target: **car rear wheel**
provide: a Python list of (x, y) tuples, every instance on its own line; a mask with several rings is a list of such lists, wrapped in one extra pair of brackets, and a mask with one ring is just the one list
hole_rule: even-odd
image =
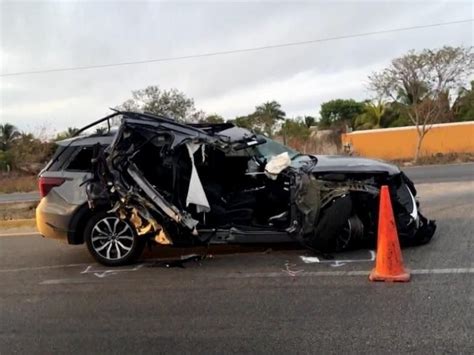
[(84, 237), (89, 251), (94, 258), (101, 264), (109, 266), (118, 266), (133, 263), (141, 254), (145, 245), (145, 239), (137, 236), (135, 229), (128, 221), (120, 219), (115, 215), (101, 212), (91, 218), (86, 225)]

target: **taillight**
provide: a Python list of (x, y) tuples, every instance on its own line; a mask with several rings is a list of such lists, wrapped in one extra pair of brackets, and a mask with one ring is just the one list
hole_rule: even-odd
[(50, 177), (40, 177), (39, 180), (39, 185), (40, 197), (44, 197), (49, 193), (52, 188), (58, 186), (62, 185), (65, 181), (65, 179), (64, 178)]

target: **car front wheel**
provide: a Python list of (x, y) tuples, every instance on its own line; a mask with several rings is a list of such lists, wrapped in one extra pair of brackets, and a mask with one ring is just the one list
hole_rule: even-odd
[(145, 240), (137, 235), (135, 229), (128, 221), (120, 219), (115, 215), (104, 212), (100, 212), (92, 217), (88, 222), (85, 229), (85, 239), (88, 249), (91, 254), (99, 263), (109, 266), (118, 266), (133, 263), (141, 254), (145, 245)]

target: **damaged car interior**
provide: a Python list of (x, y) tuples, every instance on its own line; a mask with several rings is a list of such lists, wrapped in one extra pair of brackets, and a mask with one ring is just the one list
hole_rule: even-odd
[[(228, 123), (214, 124), (183, 124), (166, 117), (134, 112), (117, 112), (107, 118), (120, 119), (120, 125), (110, 146), (95, 145), (92, 162), (92, 177), (85, 182), (89, 208), (104, 210), (132, 223), (135, 235), (129, 246), (111, 248), (107, 238), (87, 240), (89, 248), (97, 260), (105, 264), (116, 265), (134, 261), (130, 258), (117, 258), (135, 243), (143, 247), (146, 241), (182, 247), (218, 243), (237, 243), (296, 242), (313, 251), (327, 253), (375, 243), (378, 199), (381, 184), (389, 186), (401, 242), (421, 244), (430, 240), (436, 225), (420, 214), (414, 184), (397, 168), (387, 164), (367, 164), (368, 160), (358, 163), (355, 157), (349, 163), (328, 157), (301, 154), (266, 137)], [(112, 256), (108, 259), (93, 251), (108, 248)]]

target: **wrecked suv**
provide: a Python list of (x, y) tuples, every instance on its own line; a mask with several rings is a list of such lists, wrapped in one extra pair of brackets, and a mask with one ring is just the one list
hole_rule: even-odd
[[(414, 185), (397, 167), (380, 161), (342, 156), (315, 156), (299, 153), (266, 137), (228, 123), (216, 124), (183, 124), (166, 117), (134, 112), (116, 112), (86, 127), (86, 129), (102, 121), (121, 120), (118, 129), (101, 135), (79, 136), (61, 143), (54, 157), (39, 176), (43, 197), (37, 209), (38, 228), (43, 236), (67, 239), (70, 244), (86, 243), (94, 258), (104, 265), (120, 265), (132, 262), (138, 258), (146, 244), (156, 243), (181, 247), (225, 243), (296, 242), (311, 250), (326, 253), (374, 243), (378, 216), (378, 196), (382, 185), (389, 185), (399, 236), (402, 243), (421, 244), (430, 240), (437, 226), (420, 213)], [(81, 159), (84, 171), (71, 177), (71, 169), (65, 168), (57, 176), (49, 170), (61, 160), (72, 162), (80, 154), (85, 155)], [(77, 147), (69, 159), (61, 158), (71, 147)]]

